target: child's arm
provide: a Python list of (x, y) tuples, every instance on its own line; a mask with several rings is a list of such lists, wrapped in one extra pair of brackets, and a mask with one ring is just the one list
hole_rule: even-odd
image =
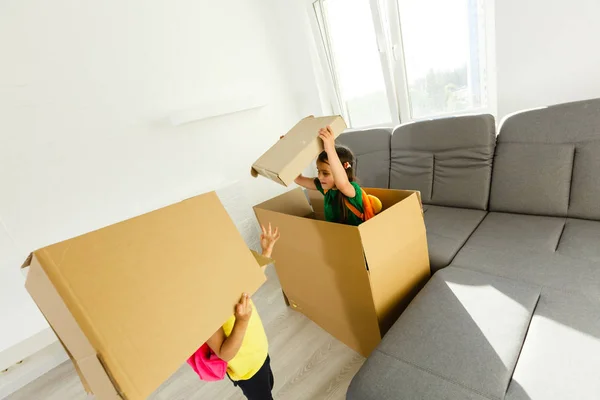
[(294, 182), (300, 186), (310, 190), (317, 190), (317, 188), (315, 182), (315, 178), (304, 177), (303, 175), (299, 175), (295, 180)]
[(347, 198), (354, 198), (356, 195), (356, 191), (354, 187), (348, 179), (345, 169), (340, 160), (335, 148), (335, 137), (329, 125), (325, 128), (322, 128), (319, 132), (319, 137), (323, 140), (324, 148), (327, 153), (329, 164), (331, 168), (336, 188), (342, 192)]
[(250, 303), (248, 294), (244, 293), (240, 301), (236, 306), (235, 313), (235, 321), (233, 329), (229, 337), (226, 337), (222, 328), (220, 328), (208, 339), (207, 344), (219, 358), (227, 362), (233, 359), (237, 354), (242, 344), (247, 328), (250, 317), (252, 313), (252, 307)]

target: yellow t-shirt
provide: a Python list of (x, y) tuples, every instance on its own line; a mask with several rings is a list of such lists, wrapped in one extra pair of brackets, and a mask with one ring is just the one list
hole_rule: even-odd
[[(260, 369), (266, 360), (268, 353), (268, 341), (259, 315), (253, 302), (250, 300), (253, 310), (242, 344), (238, 352), (234, 358), (228, 362), (228, 367), (227, 371), (232, 380), (236, 381), (241, 380), (247, 380), (253, 377)], [(231, 316), (223, 326), (224, 333), (228, 338), (231, 333), (235, 322), (235, 316)]]

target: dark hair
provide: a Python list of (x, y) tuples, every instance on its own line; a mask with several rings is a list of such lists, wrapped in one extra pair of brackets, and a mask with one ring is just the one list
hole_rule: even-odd
[[(343, 166), (347, 162), (350, 167), (345, 169), (349, 182), (353, 182), (356, 181), (355, 168), (356, 170), (356, 159), (352, 151), (348, 147), (336, 145), (335, 150)], [(348, 216), (348, 210), (344, 203), (344, 196), (338, 189), (334, 202), (340, 210), (340, 220), (335, 222), (345, 223)], [(318, 162), (323, 162), (329, 164), (327, 152), (323, 150), (319, 155), (317, 159)]]

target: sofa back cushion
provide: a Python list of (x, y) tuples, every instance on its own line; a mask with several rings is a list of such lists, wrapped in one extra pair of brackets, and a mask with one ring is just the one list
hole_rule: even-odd
[(356, 170), (356, 174), (359, 184), (364, 187), (385, 188), (389, 188), (390, 160), (390, 143), (392, 128), (372, 128), (374, 129), (356, 130), (347, 132), (339, 136), (336, 143), (349, 147), (355, 155), (357, 160)]
[(494, 162), (490, 203), (490, 210), (497, 211), (600, 220), (600, 99), (562, 104), (523, 112), (509, 117), (505, 120), (500, 129)]
[(495, 145), (495, 118), (490, 115), (478, 115), (436, 119), (412, 123), (397, 127), (392, 134), (391, 147), (391, 159), (390, 188), (416, 190), (420, 190), (424, 204), (460, 207), (486, 210), (488, 206), (492, 162)]

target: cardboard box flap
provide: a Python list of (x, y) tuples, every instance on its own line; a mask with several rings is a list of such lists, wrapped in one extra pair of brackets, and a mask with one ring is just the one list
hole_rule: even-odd
[(413, 195), (417, 196), (417, 200), (421, 205), (421, 199), (419, 191), (409, 190), (385, 189), (375, 188), (362, 188), (369, 194), (375, 196), (381, 200), (382, 204), (382, 210), (380, 214), (384, 211), (392, 207), (402, 201)]
[(323, 143), (318, 137), (318, 131), (329, 124), (337, 138), (347, 127), (342, 117), (338, 116), (317, 117), (308, 117), (301, 120), (283, 138), (279, 140), (253, 164), (251, 174), (256, 177), (260, 174), (287, 187), (323, 150)]
[(312, 190), (306, 190), (306, 193), (309, 200), (312, 208), (316, 216), (324, 220), (324, 198), (323, 194), (318, 191)]
[[(308, 202), (304, 191), (300, 188), (296, 188), (274, 198), (257, 205), (253, 208), (257, 208), (299, 217), (305, 217), (309, 216), (314, 212), (311, 206)], [(275, 222), (271, 222), (273, 226), (275, 226)]]
[(31, 264), (33, 256), (33, 253), (30, 253), (21, 266), (21, 270), (22, 269), (29, 267)]
[[(77, 323), (126, 397), (132, 400), (145, 399), (180, 367), (233, 313), (234, 307), (243, 292), (254, 293), (266, 278), (215, 193), (209, 193), (73, 239), (35, 251), (42, 267)], [(76, 360), (80, 358), (69, 348)], [(48, 318), (59, 333), (55, 322)]]
[(26, 287), (60, 341), (72, 361), (87, 393), (94, 393), (99, 400), (112, 400), (121, 398), (118, 393), (118, 385), (111, 381), (105, 370), (101, 367), (95, 350), (83, 332), (78, 325), (50, 280), (36, 257), (32, 256), (30, 260), (30, 269), (26, 283)]
[(263, 267), (273, 263), (274, 261), (270, 258), (264, 256), (257, 252), (253, 250), (251, 250), (251, 252), (255, 259), (257, 263), (260, 267)]
[(362, 244), (369, 267), (369, 277), (372, 290), (374, 303), (383, 333), (387, 331), (407, 305), (402, 302), (403, 298), (409, 300), (415, 296), (412, 291), (420, 289), (421, 283), (425, 283), (429, 276), (429, 259), (427, 249), (426, 231), (422, 215), (418, 192), (366, 189), (368, 193), (375, 195), (381, 199), (384, 206), (384, 211), (374, 218), (358, 226), (361, 236)]
[[(258, 178), (259, 174), (257, 170), (253, 167), (251, 167), (251, 175), (256, 178), (257, 176)], [(314, 115), (309, 115), (301, 120), (301, 121), (304, 120), (314, 118)], [(285, 183), (279, 180), (279, 183), (285, 185)], [(275, 177), (276, 179), (280, 179), (276, 176)]]
[(92, 391), (96, 399), (101, 400), (127, 400), (130, 398), (124, 393), (120, 393), (118, 390), (119, 387), (110, 374), (98, 355), (93, 355), (76, 361), (77, 365), (84, 376), (90, 387), (93, 387)]
[(81, 369), (76, 361), (73, 357), (68, 350), (68, 348), (61, 342), (64, 349), (67, 353), (69, 357), (83, 386), (85, 391), (89, 394), (93, 394), (93, 391), (91, 387)]

